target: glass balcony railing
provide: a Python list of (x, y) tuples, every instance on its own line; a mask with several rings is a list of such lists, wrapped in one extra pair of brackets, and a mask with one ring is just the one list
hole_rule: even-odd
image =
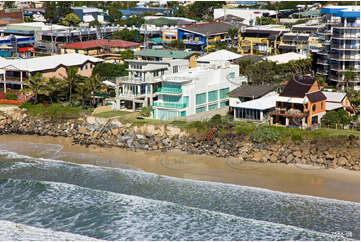
[(174, 88), (160, 87), (162, 88), (157, 88), (157, 92), (160, 93), (175, 94), (180, 94), (182, 93), (182, 89), (180, 88)]
[(159, 107), (170, 108), (179, 109), (186, 108), (187, 106), (187, 104), (172, 103), (170, 102), (154, 102), (153, 105), (155, 107)]

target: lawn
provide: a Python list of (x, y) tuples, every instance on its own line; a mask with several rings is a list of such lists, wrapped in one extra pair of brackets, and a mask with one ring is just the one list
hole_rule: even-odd
[(123, 116), (131, 113), (132, 112), (122, 111), (106, 111), (108, 112), (103, 112), (95, 114), (92, 116), (106, 118), (110, 118), (119, 116)]
[(19, 107), (27, 109), (27, 114), (30, 115), (36, 116), (49, 117), (53, 119), (72, 119), (81, 117), (83, 115), (88, 114), (92, 112), (92, 109), (84, 110), (82, 107), (78, 106), (77, 107), (65, 106), (63, 104), (59, 103), (54, 103), (48, 106), (44, 106), (43, 104), (36, 104), (24, 103)]

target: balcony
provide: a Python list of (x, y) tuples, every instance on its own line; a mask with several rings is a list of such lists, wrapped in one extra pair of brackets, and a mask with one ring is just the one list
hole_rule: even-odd
[(159, 93), (169, 94), (178, 95), (182, 95), (182, 89), (180, 88), (173, 88), (161, 87), (163, 88), (158, 88), (156, 92)]
[(301, 110), (295, 109), (277, 108), (275, 110), (270, 113), (270, 115), (280, 116), (287, 117), (303, 118), (307, 116), (308, 115), (308, 111), (306, 109), (306, 112), (302, 112)]
[(338, 33), (334, 33), (332, 37), (334, 39), (360, 39), (360, 33), (350, 34)]
[(153, 105), (155, 107), (167, 108), (174, 109), (183, 109), (187, 107), (187, 104), (183, 104), (167, 102), (162, 102), (156, 101), (158, 102), (154, 102)]
[(359, 51), (360, 49), (360, 45), (342, 45), (332, 44), (331, 47), (332, 49), (341, 50), (348, 50)]
[(317, 60), (317, 64), (320, 65), (329, 65), (329, 61), (326, 59), (322, 59), (324, 60)]
[(345, 72), (349, 71), (356, 72), (360, 72), (360, 67), (358, 66), (347, 66), (343, 67), (342, 65), (330, 65), (330, 69), (336, 71), (340, 72), (341, 71)]
[(330, 60), (331, 59), (339, 61), (358, 61), (359, 63), (360, 59), (360, 55), (345, 55), (331, 54), (330, 56)]

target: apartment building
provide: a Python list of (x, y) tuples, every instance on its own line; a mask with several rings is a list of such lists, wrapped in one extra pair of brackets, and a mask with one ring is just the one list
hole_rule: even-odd
[[(354, 6), (331, 6), (320, 9), (324, 15), (323, 20), (326, 26), (322, 32), (320, 33), (323, 47), (318, 53), (317, 66), (317, 73), (324, 76), (328, 82), (330, 84), (334, 86), (345, 86), (347, 82), (356, 89), (359, 89), (360, 75), (359, 76), (360, 68), (360, 9)], [(345, 73), (349, 71), (354, 72), (355, 76), (354, 80), (345, 80)]]
[(189, 67), (189, 61), (186, 59), (167, 59), (165, 58), (161, 60), (146, 60), (140, 59), (124, 60), (129, 63), (128, 76), (116, 78), (116, 110), (120, 110), (122, 108), (132, 109), (134, 111), (140, 107), (153, 105), (153, 102), (158, 99), (159, 94), (158, 90), (161, 86), (162, 76), (168, 74), (173, 74), (187, 70)]
[(248, 27), (244, 28), (239, 32), (238, 41), (238, 51), (242, 54), (249, 54), (253, 55), (254, 53), (268, 55), (278, 53), (278, 46), (281, 41), (281, 36), (286, 33), (290, 32), (290, 30), (281, 25), (261, 25), (263, 26)]
[(159, 95), (157, 101), (153, 103), (153, 118), (161, 120), (172, 120), (181, 117), (187, 116), (212, 110), (228, 106), (229, 100), (228, 93), (239, 86), (240, 81), (238, 65), (233, 65), (226, 61), (220, 62), (215, 61), (209, 65), (190, 69), (174, 74), (162, 76), (161, 86), (157, 91)]

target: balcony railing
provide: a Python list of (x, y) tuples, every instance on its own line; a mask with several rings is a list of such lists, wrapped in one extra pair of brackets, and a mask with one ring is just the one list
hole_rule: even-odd
[(308, 111), (302, 112), (301, 110), (295, 109), (293, 109), (277, 108), (269, 114), (274, 115), (289, 117), (293, 117), (302, 118), (308, 115)]
[(155, 107), (171, 108), (178, 109), (182, 109), (187, 107), (187, 104), (172, 103), (170, 102), (154, 102), (153, 105)]
[(360, 49), (360, 45), (343, 45), (333, 44), (332, 43), (331, 48), (338, 49), (353, 50), (358, 51)]
[(342, 60), (340, 61), (345, 60), (360, 61), (360, 55), (343, 55), (331, 54), (330, 57), (331, 59)]
[(173, 88), (161, 87), (163, 88), (158, 88), (157, 91), (159, 93), (176, 94), (182, 94), (182, 89), (180, 88)]

